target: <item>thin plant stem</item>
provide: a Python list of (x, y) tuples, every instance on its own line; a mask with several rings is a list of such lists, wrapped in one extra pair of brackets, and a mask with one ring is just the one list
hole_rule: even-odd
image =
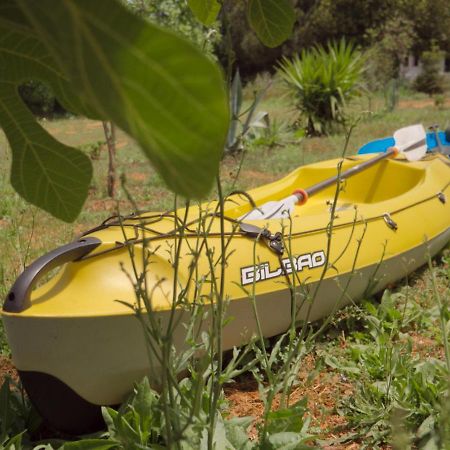
[[(224, 214), (224, 198), (220, 178), (217, 178), (217, 185), (219, 200), (220, 241), (220, 284), (218, 294), (214, 303), (216, 319), (216, 326), (212, 333), (216, 333), (216, 348), (217, 360), (216, 377), (212, 380), (214, 385), (211, 405), (210, 418), (210, 425), (208, 435), (208, 450), (213, 450), (213, 440), (216, 421), (216, 410), (221, 393), (222, 385), (220, 381), (223, 368), (223, 355), (222, 340), (224, 303), (225, 283), (226, 259), (225, 227)], [(213, 375), (214, 378), (214, 370)]]
[(447, 370), (450, 375), (450, 356), (449, 337), (447, 329), (446, 316), (446, 312), (448, 308), (447, 301), (443, 302), (442, 298), (439, 291), (437, 287), (437, 283), (434, 270), (430, 256), (428, 256), (428, 266), (430, 271), (431, 277), (431, 282), (435, 299), (439, 307), (439, 311), (440, 325), (442, 336), (443, 343)]
[(240, 175), (244, 160), (247, 153), (247, 152), (245, 149), (241, 151), (240, 158), (239, 162), (238, 169), (234, 178), (231, 186), (230, 191), (233, 191), (235, 188), (235, 186)]

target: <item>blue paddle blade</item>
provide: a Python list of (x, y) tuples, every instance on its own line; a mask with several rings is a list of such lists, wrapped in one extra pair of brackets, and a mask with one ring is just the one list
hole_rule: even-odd
[[(389, 148), (395, 146), (395, 141), (393, 137), (387, 137), (375, 140), (374, 140), (367, 143), (360, 147), (357, 153), (360, 154), (368, 154), (385, 152)], [(435, 133), (428, 132), (426, 136), (427, 151), (432, 151), (439, 148), (436, 138)], [(450, 150), (450, 130), (447, 137), (444, 131), (437, 132), (438, 133), (441, 144), (445, 150), (444, 154), (448, 154)]]

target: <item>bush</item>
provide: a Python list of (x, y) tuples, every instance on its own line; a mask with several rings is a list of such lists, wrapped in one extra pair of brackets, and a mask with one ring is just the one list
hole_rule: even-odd
[(398, 80), (401, 76), (400, 70), (402, 61), (406, 59), (411, 51), (414, 39), (414, 24), (409, 20), (400, 16), (394, 16), (386, 20), (382, 27), (374, 28), (367, 31), (366, 38), (370, 42), (370, 47), (367, 53), (367, 57), (368, 67), (365, 76), (368, 86), (370, 90), (384, 90), (393, 86), (392, 80)]
[(57, 101), (52, 90), (45, 84), (39, 81), (32, 80), (26, 82), (19, 87), (19, 93), (22, 99), (34, 115), (48, 117), (56, 114), (60, 114), (65, 111)]
[(443, 52), (439, 50), (437, 46), (432, 46), (432, 48), (428, 51), (423, 52), (421, 57), (422, 65), (422, 71), (416, 79), (414, 85), (414, 86), (417, 91), (425, 93), (431, 96), (437, 94), (442, 94), (444, 91), (444, 76), (440, 73), (442, 58), (443, 60)]
[(203, 50), (213, 58), (215, 46), (218, 45), (221, 39), (221, 35), (218, 29), (218, 23), (214, 23), (210, 27), (206, 27), (197, 20), (189, 7), (188, 2), (176, 0), (161, 0), (157, 2), (150, 0), (128, 0), (123, 2), (130, 10), (139, 15), (146, 18), (164, 28), (172, 30), (177, 34), (186, 38)]
[(339, 43), (328, 43), (326, 48), (318, 46), (310, 50), (306, 50), (290, 59), (284, 57), (279, 67), (279, 73), (296, 99), (299, 111), (307, 120), (306, 132), (310, 135), (326, 134), (331, 131), (334, 124), (343, 123), (344, 119), (343, 108), (346, 102), (361, 92), (361, 81), (364, 70), (365, 60), (360, 52), (351, 44), (342, 39)]

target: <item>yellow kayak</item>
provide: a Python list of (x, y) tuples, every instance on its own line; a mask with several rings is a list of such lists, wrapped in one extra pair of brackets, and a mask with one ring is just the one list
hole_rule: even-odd
[[(92, 431), (102, 423), (98, 405), (118, 405), (130, 394), (134, 382), (149, 374), (157, 380), (158, 363), (149, 360), (141, 327), (130, 304), (136, 304), (133, 280), (142, 273), (146, 260), (146, 276), (152, 311), (164, 325), (169, 317), (174, 298), (182, 291), (187, 303), (207, 298), (211, 288), (211, 264), (205, 253), (218, 255), (222, 244), (221, 229), (226, 243), (225, 296), (227, 300), (227, 323), (223, 331), (223, 350), (244, 344), (257, 330), (251, 299), (254, 294), (263, 333), (268, 337), (284, 332), (292, 321), (292, 283), (296, 286), (296, 320), (311, 321), (326, 317), (349, 302), (380, 290), (418, 268), (445, 246), (450, 238), (450, 167), (448, 158), (441, 155), (429, 155), (418, 162), (410, 162), (399, 156), (379, 163), (341, 183), (338, 195), (336, 185), (321, 190), (302, 205), (294, 205), (288, 215), (279, 211), (260, 219), (251, 218), (255, 205), (268, 205), (268, 209), (300, 187), (309, 186), (336, 174), (339, 159), (330, 160), (300, 167), (279, 181), (252, 190), (246, 195), (237, 193), (227, 198), (223, 217), (218, 216), (216, 203), (202, 205), (203, 221), (199, 221), (199, 207), (167, 213), (154, 213), (110, 219), (75, 242), (54, 251), (33, 263), (19, 278), (5, 301), (3, 318), (14, 361), (29, 396), (43, 416), (58, 428), (69, 432)], [(364, 154), (344, 159), (341, 170), (346, 170), (370, 158)], [(33, 290), (38, 279), (47, 271), (61, 265), (61, 270), (46, 283)], [(181, 324), (175, 329), (174, 342), (179, 350), (185, 346), (185, 328)], [(180, 244), (180, 262), (174, 284), (174, 240)], [(175, 309), (182, 322), (186, 320), (185, 307)], [(197, 269), (192, 271), (193, 254), (198, 254)], [(199, 235), (207, 237), (199, 248)], [(220, 270), (216, 269), (215, 278), (219, 282)]]

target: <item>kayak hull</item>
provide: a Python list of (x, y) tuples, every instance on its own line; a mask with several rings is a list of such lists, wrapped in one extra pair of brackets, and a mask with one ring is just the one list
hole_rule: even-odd
[[(228, 261), (227, 274), (234, 286), (228, 286), (226, 311), (227, 323), (223, 330), (223, 350), (245, 344), (257, 331), (254, 307), (257, 311), (265, 338), (276, 335), (288, 329), (292, 319), (293, 299), (285, 277), (297, 275), (300, 282), (295, 302), (296, 320), (313, 321), (326, 317), (348, 303), (372, 294), (401, 279), (424, 264), (450, 241), (450, 209), (445, 197), (450, 180), (450, 170), (445, 161), (437, 160), (433, 163), (411, 166), (417, 181), (394, 208), (387, 198), (378, 205), (361, 206), (365, 216), (357, 215), (345, 200), (335, 207), (335, 229), (331, 238), (326, 233), (327, 220), (314, 216), (322, 202), (311, 206), (311, 213), (303, 218), (305, 230), (293, 228), (291, 247), (293, 254), (279, 256), (261, 242), (239, 235), (230, 241), (237, 247)], [(134, 311), (115, 300), (133, 302), (133, 290), (126, 276), (122, 282), (118, 266), (127, 268), (128, 253), (122, 248), (84, 261), (66, 264), (54, 280), (36, 290), (30, 307), (20, 312), (3, 311), (3, 319), (14, 362), (32, 401), (43, 416), (58, 429), (71, 433), (90, 432), (102, 427), (100, 405), (117, 405), (123, 402), (131, 392), (133, 383), (147, 376), (155, 387), (159, 385), (161, 369), (155, 356), (148, 352), (142, 327)], [(165, 299), (160, 299), (154, 311), (164, 330), (172, 310), (164, 306), (171, 294), (170, 289), (173, 284), (173, 267), (156, 250), (152, 270), (160, 270), (161, 279), (167, 280)], [(174, 331), (173, 341), (178, 352), (186, 347), (185, 327), (177, 326)], [(118, 240), (110, 228), (91, 233), (103, 242)], [(189, 313), (179, 307), (175, 312), (175, 321), (181, 324), (189, 321)], [(409, 192), (422, 183), (421, 197)], [(206, 331), (210, 323), (207, 318), (198, 325)], [(220, 242), (216, 236), (207, 239), (217, 246)], [(180, 269), (180, 280), (188, 279), (184, 270)], [(239, 206), (229, 214), (239, 215), (242, 211)], [(316, 229), (307, 222), (313, 219), (317, 221)], [(276, 230), (277, 223), (269, 223), (269, 228)], [(245, 294), (255, 289), (255, 297)], [(287, 273), (281, 273), (281, 263)], [(199, 262), (200, 270), (206, 270)]]

